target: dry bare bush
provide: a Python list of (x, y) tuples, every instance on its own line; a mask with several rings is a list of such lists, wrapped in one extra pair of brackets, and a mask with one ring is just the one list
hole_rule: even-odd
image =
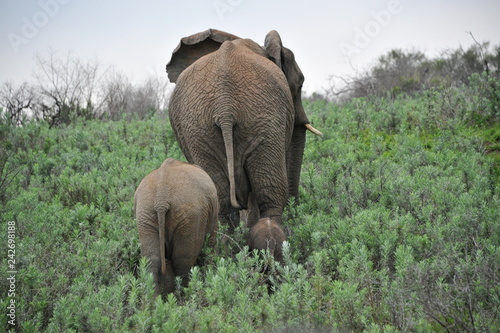
[(95, 99), (99, 82), (105, 72), (98, 60), (83, 61), (71, 52), (67, 52), (64, 56), (59, 56), (57, 52), (53, 50), (49, 50), (47, 55), (38, 54), (36, 57), (36, 63), (35, 78), (38, 84), (41, 101), (39, 108), (43, 119), (47, 121), (50, 127), (71, 122), (71, 116), (82, 117), (89, 119), (93, 118), (97, 103)]
[(101, 100), (101, 107), (99, 116), (102, 118), (108, 118), (114, 120), (119, 120), (122, 114), (135, 114), (142, 119), (157, 112), (164, 113), (166, 109), (170, 92), (168, 80), (166, 78), (162, 79), (154, 76), (147, 77), (141, 84), (133, 84), (123, 73), (111, 70), (103, 81), (101, 88), (102, 93)]
[(121, 119), (122, 114), (135, 115), (141, 120), (156, 113), (165, 116), (169, 97), (172, 90), (166, 76), (162, 77), (151, 75), (139, 83), (134, 83), (123, 73), (116, 70), (110, 66), (105, 66), (96, 59), (90, 60), (83, 60), (72, 52), (62, 53), (49, 49), (46, 54), (37, 54), (33, 84), (25, 82), (18, 86), (6, 81), (0, 88), (0, 114), (15, 126), (20, 126), (28, 120), (42, 120), (47, 122), (51, 128), (60, 125), (69, 123), (78, 118), (90, 119), (97, 118), (116, 120)]
[(38, 102), (38, 96), (34, 87), (25, 82), (23, 82), (20, 86), (16, 87), (12, 82), (4, 82), (0, 88), (0, 104), (3, 108), (2, 115), (7, 118), (8, 118), (11, 124), (16, 126), (20, 126), (31, 116), (35, 116), (36, 106)]
[(484, 72), (490, 76), (498, 77), (500, 73), (500, 46), (494, 47), (491, 51), (489, 42), (477, 43), (465, 50), (461, 47), (455, 50), (445, 50), (436, 58), (429, 58), (422, 52), (415, 50), (406, 51), (399, 49), (395, 49), (379, 57), (375, 65), (365, 72), (357, 72), (350, 76), (330, 76), (329, 86), (326, 90), (326, 96), (331, 99), (342, 100), (373, 95), (374, 96), (395, 96), (402, 93), (411, 94), (430, 88), (468, 85), (471, 75)]

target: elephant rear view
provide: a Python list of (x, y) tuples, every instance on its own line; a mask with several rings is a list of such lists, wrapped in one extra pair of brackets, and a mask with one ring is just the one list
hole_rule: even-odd
[(210, 234), (210, 244), (214, 244), (217, 227), (218, 203), (216, 188), (212, 180), (200, 167), (168, 158), (162, 164), (159, 168), (153, 171), (142, 180), (135, 193), (134, 200), (134, 208), (141, 246), (141, 254), (150, 260), (150, 269), (153, 274), (156, 287), (156, 295), (175, 291), (175, 277), (180, 276), (184, 285), (186, 285), (189, 271), (195, 264), (204, 242), (206, 233)]
[[(239, 210), (248, 208), (250, 191), (255, 199), (255, 206), (249, 208), (257, 211), (259, 218), (270, 218), (279, 225), (285, 204), (290, 196), (298, 196), (299, 179), (307, 129), (319, 134), (310, 124), (302, 106), (301, 91), (304, 78), (291, 51), (283, 46), (279, 34), (273, 30), (266, 36), (263, 48), (253, 41), (218, 30), (210, 29), (182, 39), (167, 66), (168, 77), (176, 86), (170, 100), (169, 118), (181, 149), (189, 162), (199, 164), (213, 179), (219, 195), (221, 221), (230, 223), (233, 228), (239, 221)], [(248, 224), (250, 228), (257, 224), (255, 219)]]

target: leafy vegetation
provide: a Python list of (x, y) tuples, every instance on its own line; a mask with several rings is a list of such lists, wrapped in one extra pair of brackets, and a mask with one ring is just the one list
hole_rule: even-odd
[(400, 94), (413, 94), (428, 89), (446, 87), (455, 87), (465, 84), (469, 84), (472, 76), (483, 72), (498, 79), (500, 75), (500, 45), (490, 49), (490, 42), (478, 43), (471, 34), (475, 44), (464, 50), (461, 46), (459, 49), (442, 51), (438, 56), (431, 58), (427, 57), (424, 53), (416, 50), (405, 51), (400, 49), (394, 49), (379, 57), (373, 66), (366, 71), (357, 73), (349, 77), (330, 76), (330, 88), (325, 92), (328, 96), (343, 100), (357, 97), (374, 96), (396, 96)]
[[(304, 101), (304, 106), (314, 125), (325, 133), (324, 139), (309, 136), (304, 157), (299, 202), (290, 202), (283, 221), (289, 237), (285, 250), (285, 266), (278, 265), (268, 255), (252, 256), (244, 246), (244, 227), (228, 238), (220, 233), (217, 248), (204, 250), (199, 266), (192, 269), (189, 286), (163, 299), (153, 297), (153, 281), (141, 256), (133, 212), (133, 194), (141, 179), (167, 157), (183, 159), (167, 120), (154, 116), (144, 119), (124, 119), (113, 122), (77, 119), (68, 125), (50, 129), (46, 122), (29, 122), (21, 127), (12, 126), (9, 120), (1, 120), (0, 191), (2, 228), (0, 252), (7, 254), (7, 222), (16, 222), (16, 330), (23, 332), (282, 332), (286, 331), (447, 332), (465, 331), (498, 332), (500, 325), (500, 178), (498, 81), (477, 75), (468, 88), (434, 88), (412, 96), (355, 98), (341, 105), (323, 101)], [(0, 301), (3, 317), (2, 330), (12, 329), (5, 320), (9, 301), (6, 275), (7, 255), (1, 257)]]

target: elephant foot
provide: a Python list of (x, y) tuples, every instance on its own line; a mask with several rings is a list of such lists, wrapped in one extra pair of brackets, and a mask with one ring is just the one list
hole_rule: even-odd
[(228, 232), (229, 234), (233, 234), (235, 229), (240, 225), (240, 214), (239, 210), (234, 209), (230, 209), (226, 211), (221, 211), (219, 215), (219, 220), (222, 226), (223, 225), (227, 225), (228, 227)]

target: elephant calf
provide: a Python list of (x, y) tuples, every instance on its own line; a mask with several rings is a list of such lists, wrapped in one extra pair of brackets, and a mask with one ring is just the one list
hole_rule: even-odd
[(204, 242), (205, 236), (209, 232), (211, 245), (215, 244), (215, 235), (217, 228), (217, 220), (219, 209), (216, 187), (207, 173), (198, 166), (167, 158), (159, 168), (153, 171), (142, 180), (135, 193), (134, 200), (134, 208), (141, 246), (141, 254), (149, 259), (156, 286), (156, 295), (169, 293), (175, 291), (175, 276), (181, 277), (183, 285), (186, 285), (189, 271), (195, 264)]
[(268, 249), (275, 259), (282, 264), (284, 264), (282, 249), (282, 245), (286, 238), (283, 230), (279, 224), (269, 218), (262, 218), (250, 229), (249, 236), (249, 249), (264, 250)]

